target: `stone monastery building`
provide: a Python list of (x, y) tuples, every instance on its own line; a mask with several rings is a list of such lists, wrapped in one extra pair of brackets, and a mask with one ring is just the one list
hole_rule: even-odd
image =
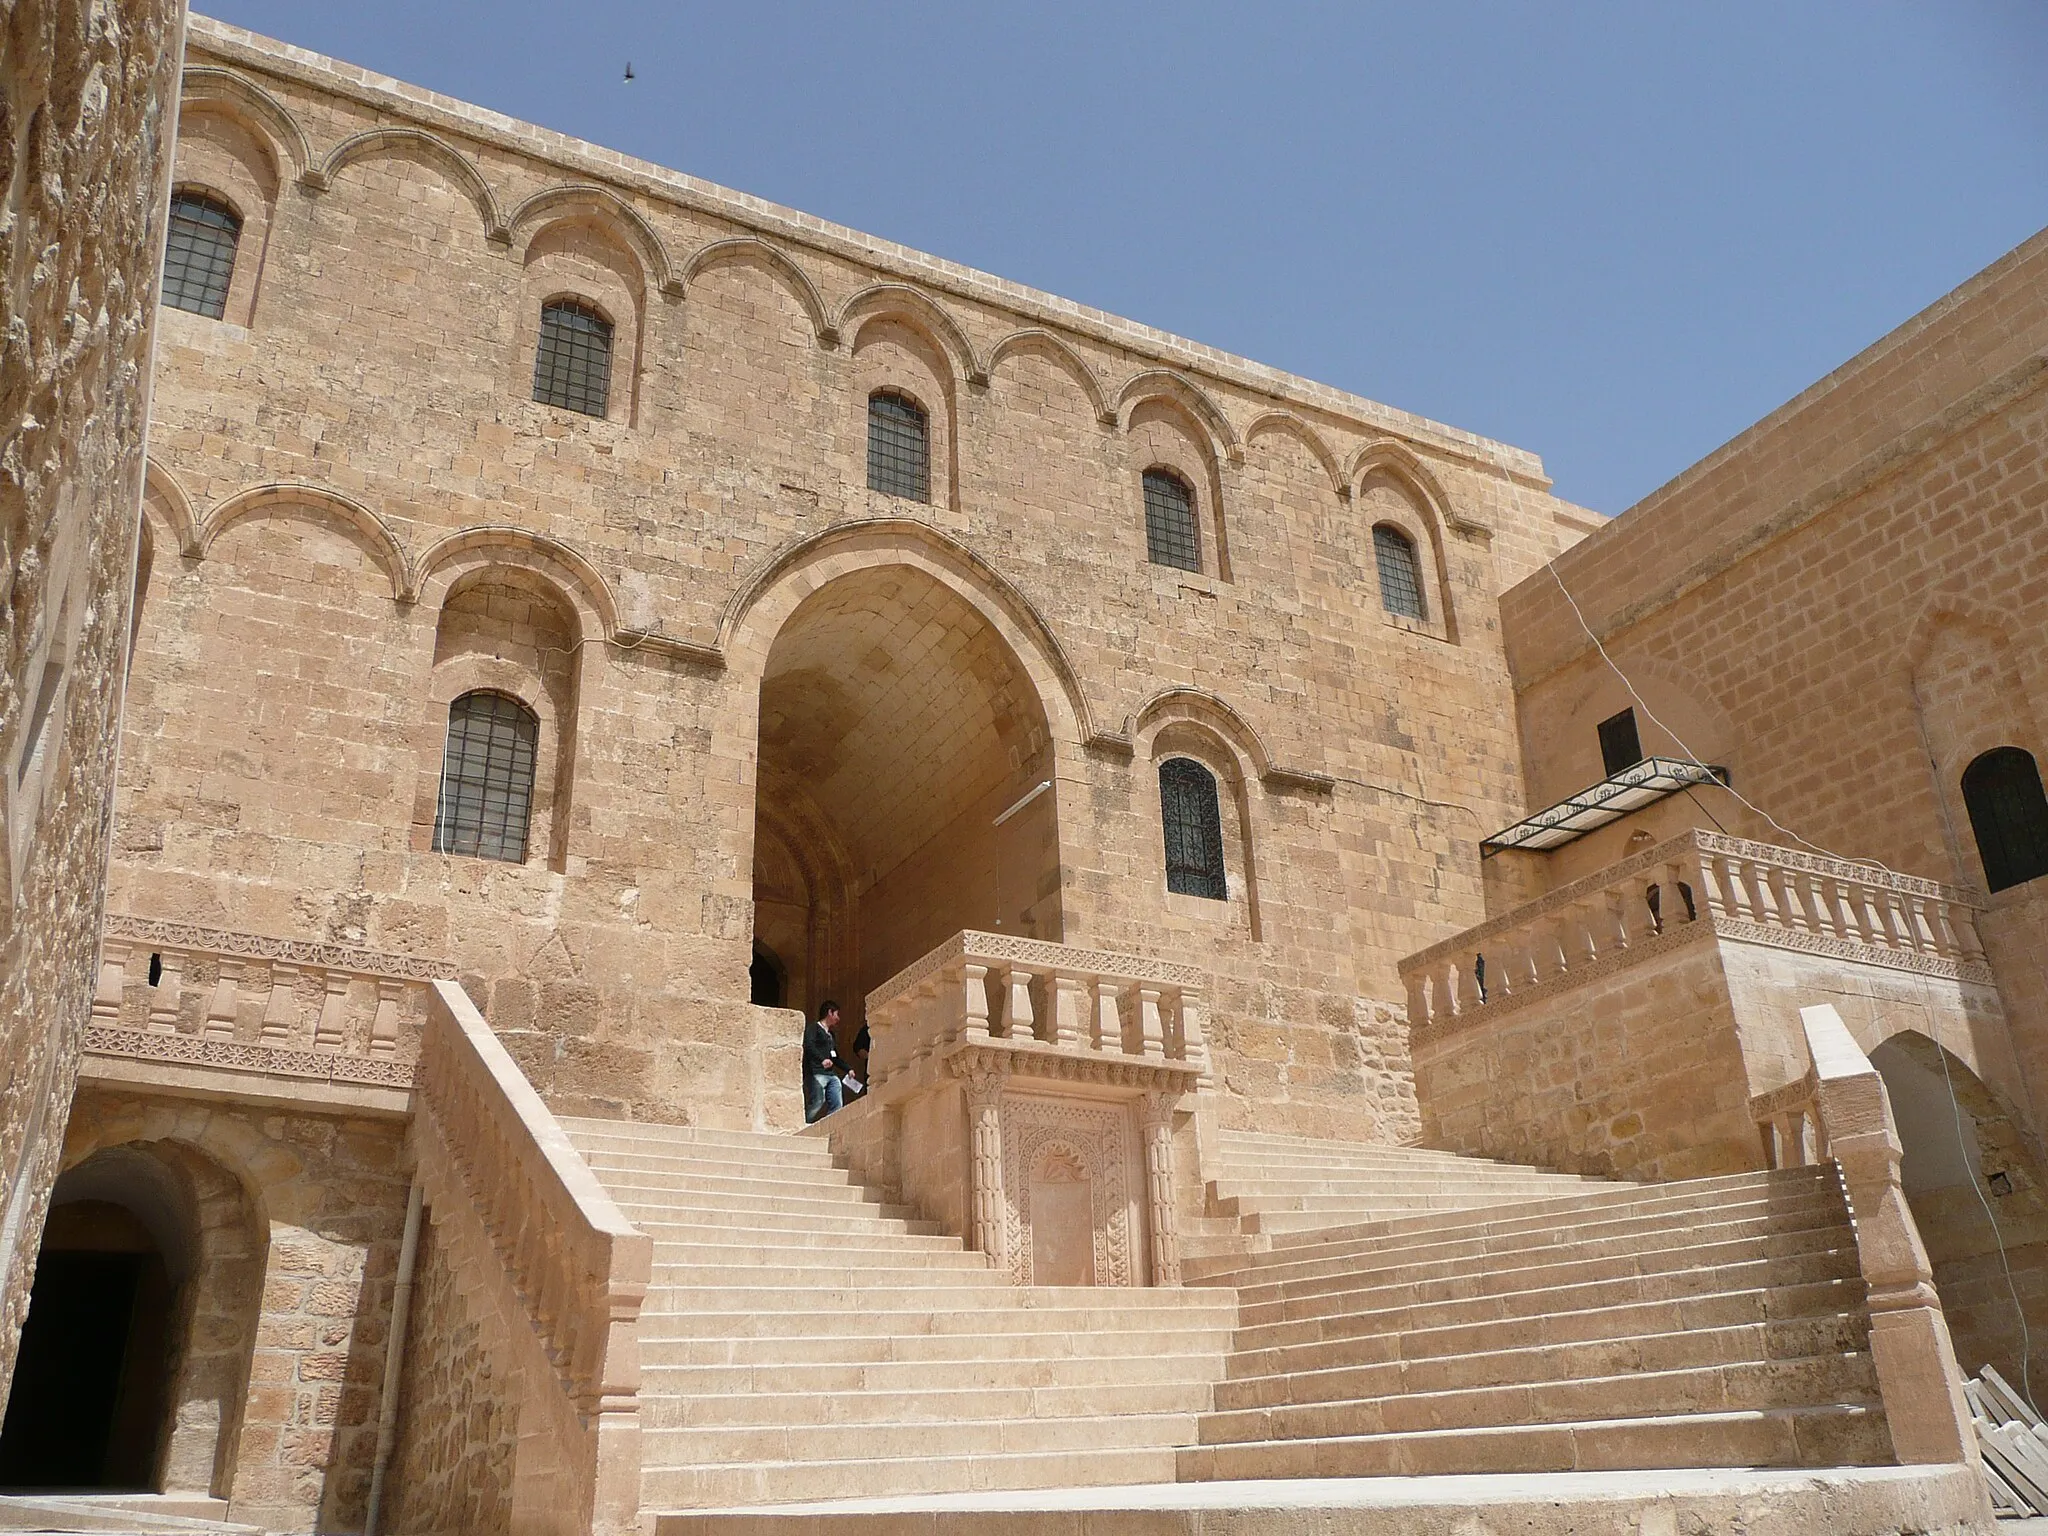
[[(904, 1513), (730, 1512), (870, 1495), (932, 1495), (920, 1531), (968, 1531), (1053, 1489), (1140, 1487), (1448, 1473), (1653, 1472), (1600, 1520), (1500, 1530), (1988, 1531), (1966, 1374), (2048, 1384), (2048, 703), (2048, 239), (2037, 237), (1612, 523), (1553, 497), (1537, 456), (197, 17), (159, 0), (125, 0), (118, 28), (9, 61), (11, 161), (63, 152), (68, 204), (22, 182), (10, 207), (61, 276), (23, 334), (91, 337), (10, 355), (0, 386), (25, 469), (10, 470), (5, 981), (4, 1487), (151, 1491), (131, 1512), (297, 1532), (909, 1530)], [(827, 997), (872, 1038), (866, 1097), (805, 1129), (801, 1027)], [(1225, 1491), (1248, 1531), (1308, 1529)], [(1153, 1487), (1158, 1530), (1213, 1529)], [(1687, 1469), (1764, 1468), (1739, 1495)], [(1017, 1531), (1120, 1529), (1016, 1513)]]

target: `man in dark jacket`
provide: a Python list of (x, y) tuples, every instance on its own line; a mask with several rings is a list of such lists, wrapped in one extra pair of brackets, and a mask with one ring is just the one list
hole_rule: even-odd
[(817, 1018), (806, 1026), (803, 1052), (806, 1122), (812, 1123), (842, 1107), (843, 1092), (840, 1080), (836, 1033), (841, 1011), (836, 1003), (829, 999), (820, 1004)]

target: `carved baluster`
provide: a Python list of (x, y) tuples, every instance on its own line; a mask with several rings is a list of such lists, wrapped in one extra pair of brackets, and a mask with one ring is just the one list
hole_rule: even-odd
[(1903, 899), (1898, 893), (1888, 890), (1878, 891), (1877, 909), (1882, 926), (1881, 943), (1890, 948), (1903, 950), (1912, 948), (1908, 922), (1903, 905)]
[(1983, 962), (1986, 957), (1971, 909), (1959, 903), (1947, 903), (1943, 909), (1955, 937), (1958, 952), (1964, 960)]
[(186, 956), (180, 951), (165, 949), (157, 952), (160, 967), (158, 980), (151, 993), (147, 1028), (153, 1032), (175, 1032), (177, 1028)]
[(1167, 1094), (1151, 1093), (1141, 1098), (1139, 1112), (1143, 1138), (1148, 1198), (1151, 1285), (1158, 1286), (1179, 1286), (1182, 1280), (1178, 1236), (1172, 1137), (1173, 1098)]
[(1206, 1044), (1205, 1003), (1203, 991), (1196, 987), (1185, 987), (1180, 994), (1180, 1016), (1183, 1059), (1199, 1070), (1198, 1084), (1205, 1087), (1213, 1086), (1214, 1080), (1210, 1055)]
[(1598, 917), (1601, 947), (1625, 951), (1637, 935), (1637, 925), (1631, 921), (1635, 914), (1630, 910), (1626, 890), (1610, 888), (1595, 898), (1595, 910)]
[(1914, 895), (1906, 899), (1905, 905), (1909, 931), (1914, 949), (1924, 954), (1939, 954), (1942, 949), (1929, 909), (1932, 904), (1926, 897)]
[(202, 1032), (207, 1038), (230, 1039), (234, 1037), (240, 985), (244, 968), (242, 960), (224, 956), (219, 959), (218, 977), (210, 999)]
[(1124, 1048), (1123, 1029), (1117, 983), (1109, 978), (1097, 978), (1096, 985), (1095, 1049), (1122, 1053)]
[(1163, 1022), (1161, 1015), (1161, 988), (1141, 983), (1137, 989), (1140, 1035), (1140, 1052), (1146, 1058), (1163, 1059), (1165, 1055)]
[(1597, 958), (1601, 952), (1602, 936), (1600, 930), (1601, 914), (1593, 901), (1583, 900), (1570, 905), (1563, 917), (1565, 960), (1567, 970), (1584, 966)]
[(1033, 1038), (1036, 1034), (1034, 1008), (1030, 991), (1032, 972), (1012, 965), (1006, 972), (1006, 1000), (1003, 1023), (1003, 1034), (1012, 1040)]
[(281, 1044), (295, 1039), (298, 1024), (295, 991), (300, 969), (292, 964), (274, 961), (271, 966), (270, 990), (263, 1019), (261, 1037), (266, 1044)]
[(1085, 978), (1058, 971), (1052, 978), (1052, 1040), (1055, 1045), (1066, 1048), (1079, 1047), (1084, 1041), (1088, 1012), (1087, 997), (1088, 985)]
[(127, 967), (134, 947), (126, 940), (109, 938), (103, 940), (100, 962), (91, 1008), (92, 1023), (117, 1027), (120, 1023), (127, 977)]
[(1699, 916), (1714, 918), (1726, 918), (1732, 916), (1728, 890), (1725, 858), (1716, 852), (1699, 855), (1696, 862), (1699, 882), (1697, 894)]
[(970, 1041), (985, 1041), (991, 1037), (990, 1012), (986, 983), (988, 967), (968, 961), (962, 968), (962, 981), (964, 1020), (963, 1038)]
[(348, 973), (329, 969), (325, 974), (325, 994), (315, 1027), (314, 1048), (321, 1050), (341, 1050), (345, 1044), (347, 993), (351, 978)]
[(369, 1048), (372, 1057), (389, 1057), (396, 1054), (399, 1034), (399, 1010), (407, 989), (405, 981), (381, 977), (377, 984), (378, 999), (371, 1029)]
[(1553, 919), (1543, 919), (1531, 924), (1529, 950), (1532, 980), (1537, 983), (1553, 979), (1564, 973), (1569, 965), (1563, 950), (1559, 924)]
[(1007, 1208), (1004, 1188), (1000, 1107), (1002, 1092), (1002, 1076), (991, 1072), (973, 1072), (963, 1078), (970, 1124), (970, 1204), (972, 1216), (972, 1243), (997, 1269), (1008, 1269), (1010, 1261), (1007, 1249)]
[(1404, 979), (1406, 991), (1408, 1018), (1411, 1028), (1425, 1026), (1431, 1022), (1429, 995), (1429, 976), (1427, 972), (1419, 969)]

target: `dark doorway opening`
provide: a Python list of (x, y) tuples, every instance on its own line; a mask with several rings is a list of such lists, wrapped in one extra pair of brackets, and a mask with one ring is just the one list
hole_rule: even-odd
[(175, 1289), (164, 1256), (146, 1228), (123, 1207), (96, 1200), (54, 1206), (50, 1214), (33, 1284), (4, 1425), (0, 1425), (0, 1488), (95, 1488), (143, 1491), (154, 1488), (168, 1410), (173, 1360)]
[(758, 943), (754, 946), (750, 969), (750, 1001), (753, 1005), (775, 1008), (784, 1007), (785, 982), (783, 969), (772, 953)]

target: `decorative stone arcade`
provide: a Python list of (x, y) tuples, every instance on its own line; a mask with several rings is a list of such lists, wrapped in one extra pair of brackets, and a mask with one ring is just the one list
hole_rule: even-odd
[(894, 1192), (983, 1252), (1019, 1284), (1178, 1285), (1180, 1278), (1173, 1119), (1190, 1094), (1212, 1082), (1204, 1033), (1204, 974), (1195, 969), (1137, 957), (971, 930), (958, 934), (868, 994), (872, 1083), (868, 1096), (826, 1123), (833, 1143), (865, 1182)]

